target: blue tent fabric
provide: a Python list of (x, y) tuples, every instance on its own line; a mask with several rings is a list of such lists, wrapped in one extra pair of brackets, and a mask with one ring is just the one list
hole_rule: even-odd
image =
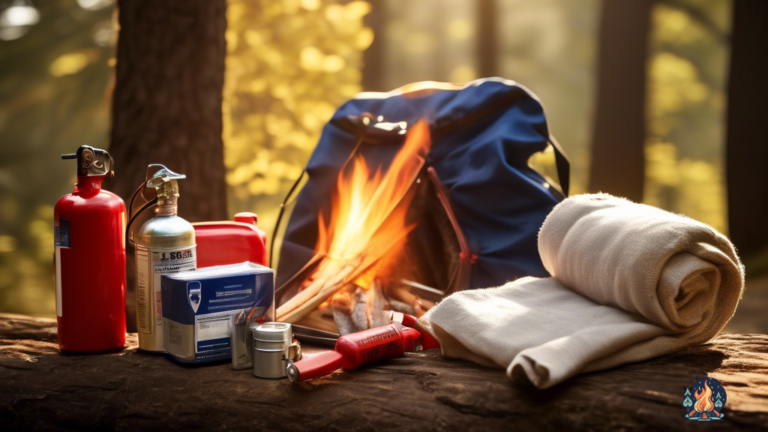
[(432, 136), (432, 147), (427, 159), (448, 191), (452, 208), (468, 242), (471, 253), (475, 256), (469, 288), (497, 286), (523, 276), (547, 276), (537, 252), (537, 233), (546, 216), (563, 196), (538, 173), (528, 166), (528, 158), (549, 146), (549, 132), (541, 103), (528, 89), (512, 81), (500, 79), (484, 79), (472, 82), (460, 88), (424, 91), (379, 93), (364, 93), (341, 106), (326, 126), (306, 169), (309, 179), (297, 198), (282, 245), (278, 273), (278, 285), (283, 284), (311, 259), (317, 236), (318, 215), (321, 210), (326, 216), (339, 172), (355, 148), (374, 167), (381, 164), (385, 169), (403, 144), (403, 135), (374, 143), (364, 142), (358, 146), (359, 136), (340, 125), (344, 120), (368, 113), (386, 122), (414, 124), (421, 119), (427, 120)]

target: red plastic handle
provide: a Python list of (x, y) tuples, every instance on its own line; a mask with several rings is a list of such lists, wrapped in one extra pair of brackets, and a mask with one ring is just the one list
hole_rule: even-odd
[(343, 355), (335, 351), (329, 351), (297, 362), (290, 362), (287, 367), (287, 375), (291, 382), (299, 382), (330, 374), (341, 367), (343, 362)]

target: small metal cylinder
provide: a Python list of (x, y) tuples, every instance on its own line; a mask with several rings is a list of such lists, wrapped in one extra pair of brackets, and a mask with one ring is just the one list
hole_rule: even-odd
[(287, 376), (286, 367), (287, 361), (291, 359), (291, 347), (298, 345), (293, 342), (292, 324), (279, 322), (270, 322), (258, 326), (253, 331), (253, 372), (254, 376), (262, 378), (281, 378)]
[(247, 309), (231, 316), (231, 328), (232, 330), (230, 342), (231, 345), (232, 369), (239, 370), (252, 368), (253, 340), (251, 333), (258, 324), (248, 319)]

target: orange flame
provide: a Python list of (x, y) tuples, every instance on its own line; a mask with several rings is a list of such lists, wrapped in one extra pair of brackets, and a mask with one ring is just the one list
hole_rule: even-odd
[(316, 251), (326, 254), (328, 258), (336, 260), (352, 260), (363, 257), (362, 264), (358, 267), (361, 271), (386, 255), (395, 253), (402, 245), (404, 239), (416, 225), (406, 225), (405, 217), (412, 195), (407, 193), (423, 165), (422, 155), (428, 151), (431, 145), (428, 124), (422, 120), (409, 130), (403, 148), (399, 151), (385, 174), (378, 168), (372, 177), (365, 159), (361, 156), (355, 157), (350, 175), (339, 174), (336, 192), (333, 199), (329, 224), (325, 224), (323, 213), (319, 214), (319, 233)]
[(712, 391), (708, 385), (708, 381), (705, 381), (703, 389), (695, 393), (696, 401), (694, 404), (694, 410), (700, 413), (704, 413), (714, 410), (714, 405), (711, 399)]
[(423, 155), (431, 148), (429, 128), (426, 122), (420, 121), (409, 130), (402, 148), (395, 157), (386, 173), (379, 167), (372, 176), (365, 159), (361, 156), (354, 158), (349, 175), (342, 171), (339, 175), (330, 213), (328, 225), (321, 211), (319, 218), (319, 233), (315, 251), (325, 255), (302, 285), (300, 291), (277, 309), (276, 314), (279, 321), (297, 322), (318, 306), (327, 305), (327, 300), (350, 282), (360, 279), (361, 285), (369, 285), (366, 280), (372, 280), (385, 271), (385, 266), (392, 265), (409, 232), (415, 228), (415, 224), (406, 225), (406, 213), (414, 194), (409, 192), (424, 164)]

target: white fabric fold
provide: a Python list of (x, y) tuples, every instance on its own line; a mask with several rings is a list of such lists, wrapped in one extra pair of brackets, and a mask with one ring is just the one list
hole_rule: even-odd
[(418, 321), (422, 329), (430, 332), (440, 341), (444, 355), (506, 368), (509, 378), (529, 381), (539, 388), (547, 388), (579, 373), (609, 368), (666, 354), (689, 345), (704, 343), (717, 335), (734, 313), (744, 286), (743, 268), (732, 245), (724, 236), (705, 224), (649, 206), (602, 194), (574, 196), (557, 205), (546, 219), (539, 234), (539, 253), (551, 278), (523, 278), (500, 287), (459, 292), (443, 300)]

